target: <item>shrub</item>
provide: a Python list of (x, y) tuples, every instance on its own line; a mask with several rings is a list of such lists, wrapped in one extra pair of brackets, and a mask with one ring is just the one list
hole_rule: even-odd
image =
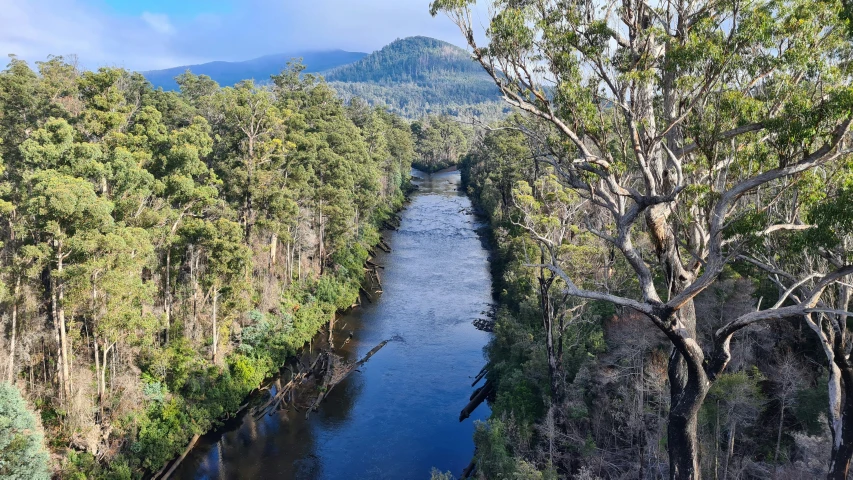
[(44, 445), (44, 438), (41, 428), (35, 416), (29, 409), (17, 388), (11, 384), (0, 382), (0, 478), (12, 480), (34, 480), (50, 478), (48, 465), (49, 457)]

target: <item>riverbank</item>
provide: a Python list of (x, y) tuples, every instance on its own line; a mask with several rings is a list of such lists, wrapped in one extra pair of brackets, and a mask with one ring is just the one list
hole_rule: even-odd
[[(206, 432), (194, 434), (181, 454), (162, 466), (160, 470), (147, 476), (151, 480), (162, 480), (171, 477), (175, 472), (179, 472), (184, 459), (189, 456), (197, 445), (203, 445), (225, 432), (246, 415), (267, 413), (252, 410), (267, 401), (265, 397), (277, 396), (276, 384), (281, 385), (281, 380), (289, 373), (293, 376), (294, 368), (300, 369), (307, 365), (312, 365), (313, 361), (304, 359), (307, 351), (309, 359), (315, 348), (321, 350), (328, 349), (328, 343), (332, 338), (332, 331), (338, 318), (360, 306), (363, 297), (370, 301), (369, 294), (360, 287), (362, 292), (357, 295), (358, 302), (345, 308), (338, 306), (326, 323), (315, 323), (308, 340), (291, 354), (287, 354), (286, 361), (280, 364), (274, 375), (268, 376), (255, 388), (248, 392), (243, 393), (239, 407), (227, 409), (217, 421), (215, 427)], [(368, 273), (376, 270), (373, 261), (377, 251), (381, 252), (387, 249), (382, 233), (387, 233), (397, 220), (400, 212), (405, 209), (417, 187), (410, 179), (404, 181), (401, 199), (393, 204), (386, 214), (378, 215), (375, 220), (379, 234), (369, 241), (370, 248), (365, 252), (366, 259), (362, 262), (363, 270), (357, 283), (362, 286), (375, 282), (379, 283), (378, 274), (373, 282)], [(306, 395), (310, 390), (311, 384), (304, 384), (293, 395)], [(293, 306), (294, 316), (302, 309), (299, 302)], [(322, 282), (325, 276), (321, 276), (318, 281)], [(244, 364), (242, 368), (253, 368)], [(263, 319), (256, 319), (263, 325)], [(260, 334), (270, 334), (261, 330)], [(287, 293), (282, 292), (286, 299)]]
[[(473, 454), (473, 421), (486, 418), (489, 409), (481, 407), (467, 422), (459, 423), (459, 411), (468, 401), (472, 390), (470, 384), (484, 364), (482, 350), (490, 336), (471, 325), (491, 304), (491, 285), (487, 254), (476, 231), (482, 224), (472, 215), (470, 201), (459, 192), (459, 173), (453, 172), (434, 175), (421, 174), (420, 189), (402, 214), (399, 230), (385, 236), (393, 253), (377, 252), (374, 262), (386, 268), (380, 270), (384, 294), (335, 320), (336, 353), (347, 363), (355, 362), (384, 340), (393, 339), (366, 364), (335, 387), (318, 411), (305, 418), (305, 401), (255, 417), (247, 412), (232, 421), (222, 431), (202, 439), (173, 478), (345, 478), (408, 478), (427, 477), (431, 468), (461, 472)], [(323, 339), (318, 337), (310, 350), (316, 352)], [(354, 334), (347, 344), (340, 341)], [(313, 355), (301, 363), (313, 362)]]

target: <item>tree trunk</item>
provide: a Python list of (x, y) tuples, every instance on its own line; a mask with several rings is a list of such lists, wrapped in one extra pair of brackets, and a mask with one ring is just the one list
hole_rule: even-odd
[(213, 296), (213, 309), (212, 313), (213, 327), (213, 341), (212, 345), (213, 349), (213, 361), (215, 364), (216, 360), (218, 351), (217, 347), (218, 341), (218, 333), (217, 314), (218, 298), (219, 294), (218, 289), (214, 289)]
[(168, 345), (171, 325), (171, 277), (170, 273), (171, 267), (171, 245), (167, 245), (166, 252), (165, 277), (164, 286), (164, 294), (165, 326), (165, 343)]
[(786, 406), (787, 399), (783, 396), (781, 400), (780, 417), (777, 430), (777, 436), (774, 457), (773, 477), (774, 479), (778, 476), (776, 475), (778, 464), (778, 460), (784, 423), (785, 406)]
[(103, 398), (101, 377), (100, 375), (101, 369), (101, 365), (99, 352), (98, 345), (98, 338), (93, 333), (94, 356), (96, 371), (97, 394), (99, 401), (99, 409), (100, 415), (99, 420), (102, 420), (103, 416), (102, 399)]
[(320, 211), (320, 243), (318, 246), (319, 252), (317, 257), (318, 269), (320, 271), (320, 275), (324, 274), (324, 269), (326, 265), (326, 249), (325, 228), (323, 220), (323, 209), (321, 204)]
[(841, 350), (842, 355), (836, 355), (835, 360), (840, 372), (840, 388), (838, 392), (840, 412), (840, 418), (830, 424), (833, 436), (833, 443), (828, 476), (828, 480), (847, 480), (853, 453), (853, 369)]
[(714, 439), (714, 459), (713, 463), (714, 475), (714, 479), (717, 480), (719, 479), (719, 453), (720, 431), (719, 404), (719, 399), (716, 403), (715, 416)]
[(276, 265), (277, 251), (278, 243), (278, 234), (273, 233), (271, 237), (270, 244), (270, 256), (269, 261), (270, 269)]
[[(562, 402), (562, 390), (560, 381), (561, 373), (561, 366), (558, 360), (555, 346), (554, 335), (554, 310), (552, 302), (550, 300), (550, 289), (553, 283), (554, 277), (552, 274), (550, 278), (545, 278), (544, 269), (540, 269), (539, 283), (540, 297), (540, 307), (546, 339), (546, 348), (549, 372), (552, 404), (559, 406)], [(554, 415), (560, 417), (560, 413), (558, 408)], [(559, 418), (554, 419), (559, 424)], [(542, 263), (545, 263), (543, 255)]]
[(19, 275), (16, 279), (14, 288), (12, 294), (11, 332), (11, 338), (9, 354), (9, 361), (7, 375), (7, 381), (10, 383), (14, 383), (15, 371), (15, 354), (17, 335), (18, 297), (18, 292), (21, 280)]
[[(58, 324), (60, 336), (61, 363), (62, 377), (62, 389), (65, 396), (66, 400), (70, 398), (71, 388), (71, 380), (69, 371), (68, 354), (69, 354), (67, 334), (65, 321), (64, 298), (64, 285), (54, 279), (55, 297), (56, 320)], [(57, 272), (61, 273), (63, 270), (63, 260), (61, 247), (57, 256)]]
[(725, 460), (724, 469), (723, 479), (728, 479), (729, 468), (733, 458), (735, 441), (736, 427), (736, 423), (732, 422), (729, 429), (729, 433)]
[[(102, 415), (103, 415), (103, 409), (104, 399), (106, 391), (106, 373), (108, 362), (108, 357), (109, 351), (114, 347), (115, 343), (109, 346), (107, 346), (105, 341), (104, 345), (103, 356), (103, 361), (101, 367), (100, 377), (99, 381), (100, 381), (99, 403)], [(113, 359), (115, 356), (113, 354)]]
[(191, 251), (190, 260), (190, 265), (192, 284), (192, 303), (193, 307), (192, 322), (192, 329), (197, 325), (198, 307), (198, 264), (200, 255), (194, 247)]
[(190, 442), (180, 457), (173, 463), (168, 471), (161, 478), (161, 480), (166, 480), (171, 477), (174, 472), (190, 452), (194, 446), (200, 438), (200, 435), (196, 434), (192, 437)]
[[(688, 362), (681, 358), (674, 361), (670, 358), (671, 404), (668, 420), (668, 443), (670, 462), (670, 480), (692, 480), (701, 478), (701, 472), (699, 462), (698, 420), (699, 411), (710, 387), (710, 383), (701, 366), (703, 362), (699, 359), (693, 358)], [(671, 382), (684, 379), (684, 384), (676, 384)], [(685, 351), (689, 351), (687, 344), (682, 344)]]
[[(674, 345), (669, 359), (668, 376), (670, 384), (670, 395), (671, 403), (668, 430), (670, 465), (670, 479), (698, 479), (701, 475), (698, 456), (697, 421), (698, 413), (709, 387), (708, 379), (703, 369), (695, 366), (703, 364), (704, 359), (701, 351), (689, 349), (686, 341), (679, 346)], [(671, 212), (667, 204), (661, 204), (646, 210), (646, 223), (655, 248), (658, 260), (667, 282), (670, 296), (676, 296), (694, 281), (694, 274), (684, 268), (671, 225), (668, 221)], [(685, 332), (690, 339), (696, 340), (696, 315), (694, 303), (690, 299), (669, 320), (674, 321), (677, 331)], [(689, 363), (684, 354), (692, 355)]]
[[(691, 415), (676, 414), (670, 413), (668, 429), (668, 441), (670, 460), (670, 473), (669, 478), (673, 480), (686, 480), (701, 479), (698, 456), (699, 448), (697, 435), (698, 413), (698, 407), (697, 412)], [(700, 396), (704, 397), (704, 393)]]
[(244, 215), (245, 241), (246, 245), (251, 245), (252, 224), (253, 220), (253, 197), (252, 193), (253, 187), (253, 167), (254, 163), (253, 156), (253, 145), (254, 139), (250, 137), (249, 140), (249, 158), (247, 161), (247, 182), (244, 201)]
[(482, 387), (476, 391), (468, 404), (464, 407), (460, 413), (459, 420), (461, 422), (470, 417), (474, 410), (488, 398), (493, 392), (494, 386), (491, 381), (487, 381)]

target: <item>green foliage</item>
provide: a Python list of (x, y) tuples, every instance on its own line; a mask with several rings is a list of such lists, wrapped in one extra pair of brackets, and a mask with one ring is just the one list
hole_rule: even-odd
[(48, 467), (49, 457), (43, 443), (43, 434), (34, 414), (27, 406), (18, 389), (13, 385), (0, 381), (0, 477), (12, 480), (34, 480), (51, 478)]
[[(179, 76), (180, 93), (154, 90), (140, 75), (111, 67), (82, 73), (59, 56), (40, 63), (38, 73), (14, 57), (0, 77), (0, 212), (3, 216), (0, 271), (0, 301), (4, 313), (17, 306), (17, 348), (13, 377), (27, 368), (38, 373), (34, 394), (56, 449), (70, 445), (102, 456), (77, 451), (63, 456), (62, 478), (140, 478), (179, 454), (193, 434), (203, 434), (239, 408), (247, 396), (305, 344), (339, 311), (355, 303), (369, 249), (379, 241), (379, 228), (403, 202), (416, 145), (407, 121), (391, 113), (355, 101), (346, 107), (327, 84), (294, 63), (264, 86), (247, 81), (223, 89), (210, 78), (189, 73)], [(45, 338), (39, 353), (20, 338)], [(57, 375), (66, 364), (75, 382), (63, 382)], [(54, 332), (62, 331), (63, 339), (54, 343)]]
[(432, 468), (430, 480), (455, 480), (455, 478), (451, 472), (442, 472), (435, 468)]
[(417, 156), (413, 164), (418, 169), (431, 173), (457, 164), (462, 156), (467, 152), (469, 142), (472, 132), (466, 130), (456, 121), (447, 115), (427, 117), (412, 124), (411, 128), (416, 141), (415, 148)]
[(512, 478), (516, 472), (516, 461), (511, 454), (511, 450), (506, 433), (506, 426), (504, 422), (496, 418), (492, 418), (486, 422), (477, 422), (474, 437), (475, 443), (478, 447), (477, 454), (478, 465), (480, 469), (480, 473), (487, 478)]
[(797, 392), (797, 396), (793, 406), (793, 410), (796, 417), (803, 425), (806, 432), (810, 435), (818, 435), (824, 432), (825, 424), (826, 406), (828, 402), (828, 376), (825, 374), (818, 378), (817, 384), (811, 388), (805, 388)]
[(744, 371), (722, 374), (712, 386), (707, 395), (708, 400), (703, 407), (702, 416), (705, 422), (712, 425), (718, 421), (723, 425), (736, 425), (742, 428), (755, 422), (767, 401), (760, 385), (764, 378), (756, 368), (750, 371)]

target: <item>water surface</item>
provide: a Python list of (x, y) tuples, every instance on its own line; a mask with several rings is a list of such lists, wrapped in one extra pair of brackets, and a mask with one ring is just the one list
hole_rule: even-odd
[(485, 363), (483, 349), (489, 335), (475, 329), (471, 322), (487, 310), (491, 301), (491, 282), (487, 254), (475, 230), (482, 226), (472, 214), (470, 201), (458, 190), (460, 178), (458, 171), (428, 175), (418, 172), (420, 191), (413, 196), (411, 203), (403, 212), (400, 231), (385, 234), (393, 253), (379, 255), (375, 261), (387, 267), (380, 271), (384, 295), (337, 320), (338, 329), (354, 330), (354, 339), (337, 353), (354, 362), (384, 339), (395, 338), (359, 370), (335, 388), (317, 412), (306, 421), (303, 413), (284, 410), (257, 420), (247, 414), (227, 427), (224, 432), (201, 440), (181, 466), (174, 479), (425, 479), (433, 467), (459, 475), (473, 455), (473, 421), (488, 416), (488, 407), (483, 403), (471, 418), (460, 424), (457, 417), (472, 393), (471, 381)]

